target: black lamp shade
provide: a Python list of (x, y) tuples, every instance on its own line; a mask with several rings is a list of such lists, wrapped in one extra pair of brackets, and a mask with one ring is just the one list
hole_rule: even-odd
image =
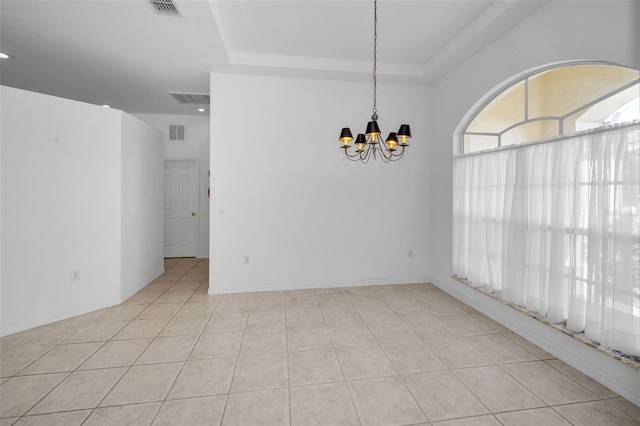
[(351, 132), (349, 128), (342, 128), (339, 140), (346, 143), (354, 139)]
[(366, 136), (363, 134), (358, 134), (355, 143), (358, 144), (365, 144), (366, 142)]
[(411, 138), (411, 132), (410, 125), (406, 124), (402, 124), (400, 127), (400, 128), (397, 133), (397, 136), (404, 138)]
[(387, 144), (391, 146), (392, 147), (398, 143), (398, 140), (395, 132), (390, 132), (385, 142)]
[(380, 129), (377, 123), (377, 121), (371, 121), (367, 123), (366, 131), (366, 135), (371, 137), (374, 138), (381, 133)]

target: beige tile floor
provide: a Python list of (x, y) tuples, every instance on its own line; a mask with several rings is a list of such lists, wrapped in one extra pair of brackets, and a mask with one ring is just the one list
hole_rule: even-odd
[(284, 291), (216, 296), (207, 296), (208, 278), (207, 260), (167, 259), (166, 273), (120, 305), (0, 339), (0, 425), (298, 425), (640, 425), (639, 408), (430, 284)]

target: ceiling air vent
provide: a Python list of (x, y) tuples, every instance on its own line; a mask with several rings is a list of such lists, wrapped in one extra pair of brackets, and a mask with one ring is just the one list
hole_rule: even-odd
[(194, 93), (181, 93), (169, 92), (169, 94), (181, 104), (210, 104), (210, 94)]
[(183, 125), (170, 125), (169, 128), (169, 140), (172, 141), (183, 141), (185, 138), (185, 126)]
[(168, 16), (181, 16), (181, 15), (173, 1), (174, 0), (149, 0), (149, 2), (153, 7), (157, 14)]

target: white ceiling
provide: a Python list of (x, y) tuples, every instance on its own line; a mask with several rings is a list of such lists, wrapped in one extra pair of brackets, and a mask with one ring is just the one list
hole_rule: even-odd
[[(337, 1), (313, 1), (173, 0), (182, 16), (174, 17), (157, 15), (147, 0), (40, 0), (0, 0), (0, 50), (15, 58), (0, 61), (0, 84), (101, 105), (105, 104), (132, 113), (197, 114), (197, 106), (179, 104), (167, 92), (209, 93), (209, 75), (211, 71), (354, 80), (371, 79), (373, 44), (373, 0)], [(381, 82), (430, 83), (531, 14), (548, 1), (491, 0), (412, 0), (378, 0), (378, 74)]]

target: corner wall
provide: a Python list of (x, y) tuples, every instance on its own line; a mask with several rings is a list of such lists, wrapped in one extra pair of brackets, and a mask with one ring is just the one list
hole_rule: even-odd
[(505, 81), (534, 68), (548, 64), (573, 60), (604, 60), (636, 68), (640, 67), (640, 42), (637, 36), (640, 19), (640, 3), (628, 1), (595, 1), (591, 2), (550, 2), (502, 37), (479, 52), (434, 85), (434, 136), (428, 157), (431, 174), (431, 237), (438, 243), (431, 244), (432, 273), (435, 284), (540, 346), (544, 349), (640, 406), (640, 371), (631, 368), (464, 285), (450, 278), (452, 261), (452, 184), (454, 143), (453, 136), (456, 129), (470, 109), (488, 93)]
[[(163, 272), (162, 235), (156, 227), (163, 219), (163, 175), (157, 164), (162, 160), (162, 141), (159, 134), (121, 111), (7, 87), (0, 86), (1, 200), (0, 336), (6, 335), (119, 303), (132, 292)], [(79, 280), (71, 280), (72, 271), (78, 272)]]
[(371, 83), (240, 75), (211, 74), (211, 171), (210, 293), (223, 293), (302, 288), (421, 282), (428, 281), (429, 262), (427, 258), (429, 209), (428, 171), (425, 167), (429, 131), (428, 88), (416, 85), (380, 84), (378, 91), (379, 123), (383, 131), (395, 131), (403, 123), (411, 124), (414, 137), (404, 159), (388, 164), (372, 160), (367, 165), (346, 160), (338, 138), (340, 129), (349, 126), (355, 134), (363, 131), (370, 118), (372, 104)]
[(126, 299), (164, 272), (163, 250), (164, 242), (164, 146), (162, 133), (129, 115), (122, 112), (122, 241), (121, 262), (122, 266), (121, 289), (121, 300)]
[[(1, 291), (2, 295), (1, 334), (5, 335), (107, 306), (120, 302), (121, 156), (121, 112), (41, 94), (0, 86), (1, 105), (2, 181), (2, 230)], [(71, 271), (79, 271), (79, 280), (71, 281)]]

